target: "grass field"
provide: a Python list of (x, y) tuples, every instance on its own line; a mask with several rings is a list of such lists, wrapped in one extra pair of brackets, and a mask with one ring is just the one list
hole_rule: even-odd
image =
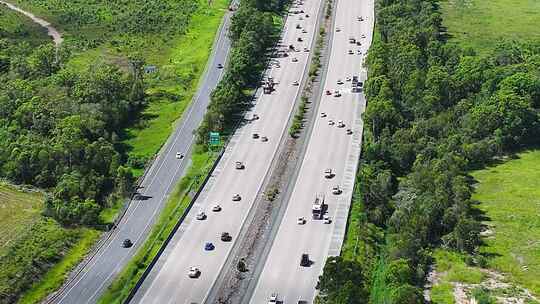
[[(148, 158), (156, 154), (172, 131), (175, 123), (181, 116), (191, 101), (197, 89), (209, 57), (214, 39), (228, 3), (227, 0), (213, 1), (211, 6), (201, 3), (201, 7), (193, 16), (187, 34), (171, 42), (170, 48), (158, 53), (148, 55), (148, 62), (157, 65), (162, 71), (160, 76), (166, 75), (166, 81), (154, 82), (148, 92), (151, 101), (148, 107), (142, 115), (150, 117), (137, 126), (128, 129), (128, 138), (125, 142), (131, 149), (130, 154), (139, 157)], [(176, 101), (164, 96), (177, 96)], [(141, 174), (142, 170), (135, 173)]]
[(9, 9), (0, 3), (0, 26), (1, 30), (0, 37), (3, 37), (14, 40), (26, 41), (32, 45), (37, 45), (46, 42), (52, 42), (52, 40), (41, 26), (37, 25), (27, 18), (23, 17)]
[(534, 0), (493, 0), (489, 1), (469, 0), (446, 0), (441, 2), (443, 14), (443, 24), (447, 27), (449, 32), (453, 37), (454, 41), (465, 47), (472, 47), (481, 54), (487, 52), (491, 49), (503, 38), (508, 39), (524, 40), (529, 39), (540, 39), (540, 1)]
[(513, 281), (532, 291), (536, 296), (540, 296), (540, 149), (519, 154), (518, 158), (496, 166), (475, 172), (471, 175), (479, 182), (477, 190), (473, 197), (480, 202), (479, 208), (484, 211), (489, 220), (484, 223), (492, 230), (493, 235), (485, 238), (485, 246), (481, 247), (482, 252), (492, 256), (488, 261), (488, 266), (509, 275)]
[(40, 214), (43, 203), (43, 194), (36, 192), (26, 192), (20, 191), (13, 187), (0, 182), (0, 254), (21, 235), (26, 233), (32, 226), (36, 222), (41, 218)]

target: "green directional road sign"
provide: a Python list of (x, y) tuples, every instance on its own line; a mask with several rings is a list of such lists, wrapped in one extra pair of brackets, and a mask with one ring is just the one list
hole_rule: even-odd
[(210, 145), (215, 146), (219, 145), (220, 143), (220, 136), (219, 132), (210, 132), (209, 135), (210, 139), (209, 141)]

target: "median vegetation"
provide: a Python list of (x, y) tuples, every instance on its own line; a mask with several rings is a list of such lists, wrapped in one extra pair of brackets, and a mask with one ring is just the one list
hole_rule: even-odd
[(271, 1), (255, 0), (253, 1), (242, 1), (233, 17), (229, 32), (232, 44), (232, 49), (230, 53), (227, 69), (223, 78), (211, 95), (211, 101), (203, 121), (197, 132), (198, 142), (206, 144), (209, 139), (209, 132), (219, 132), (228, 135), (233, 131), (236, 124), (242, 117), (245, 110), (249, 108), (251, 99), (254, 91), (258, 86), (262, 76), (262, 72), (266, 69), (267, 63), (273, 47), (278, 40), (281, 26), (281, 20), (280, 16), (286, 4), (284, 0)]
[[(479, 252), (481, 225), (478, 211), (471, 197), (473, 192), (470, 170), (483, 167), (505, 155), (538, 143), (539, 134), (540, 86), (539, 70), (540, 42), (501, 41), (487, 56), (478, 56), (473, 49), (464, 49), (447, 43), (447, 35), (441, 25), (441, 15), (437, 3), (421, 0), (401, 0), (392, 2), (377, 2), (377, 22), (375, 39), (367, 58), (369, 77), (366, 84), (367, 109), (363, 116), (365, 124), (361, 163), (359, 168), (353, 206), (343, 257), (327, 261), (321, 282), (333, 282), (320, 285), (320, 303), (423, 303), (423, 285), (433, 261), (432, 248), (442, 247), (468, 257), (469, 262), (478, 263), (488, 257)], [(339, 275), (346, 269), (354, 272), (349, 276)]]

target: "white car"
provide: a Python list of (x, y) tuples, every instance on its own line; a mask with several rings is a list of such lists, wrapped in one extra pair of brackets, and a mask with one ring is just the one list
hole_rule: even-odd
[(213, 206), (212, 209), (213, 212), (218, 212), (222, 210), (221, 206), (218, 204), (217, 204)]
[(344, 82), (340, 79), (338, 79), (337, 82), (338, 85), (342, 85)]
[(295, 57), (293, 57), (292, 60), (292, 62), (298, 62), (298, 59)]
[(324, 173), (324, 177), (327, 178), (332, 178), (334, 176), (332, 172), (332, 169), (329, 168), (325, 170)]
[(291, 84), (294, 86), (298, 86), (299, 84), (299, 82), (297, 81), (295, 81)]
[(328, 125), (333, 125), (336, 123), (334, 121), (330, 119), (328, 122)]
[(346, 80), (347, 82), (351, 81), (351, 77), (347, 76), (349, 77), (346, 77)]
[(353, 131), (351, 129), (347, 129), (346, 131), (347, 135), (349, 135), (353, 134)]
[(341, 30), (338, 26), (336, 29), (336, 32), (340, 32)]
[(185, 156), (179, 152), (177, 152), (175, 157), (178, 159), (181, 159)]
[(342, 192), (341, 188), (337, 185), (332, 188), (332, 192), (334, 195), (338, 195), (342, 193)]
[(232, 201), (239, 201), (241, 200), (241, 196), (239, 194), (235, 194), (232, 198)]
[(305, 218), (303, 217), (298, 217), (297, 222), (298, 225), (304, 225), (306, 222)]
[(326, 214), (323, 218), (323, 223), (326, 224), (330, 224), (331, 222), (331, 220), (329, 216), (327, 215)]
[(346, 126), (345, 125), (342, 120), (339, 120), (337, 126), (338, 128), (342, 128)]
[(348, 50), (348, 54), (352, 54), (350, 55), (354, 54), (353, 50)]
[(188, 277), (191, 278), (195, 278), (199, 277), (201, 272), (200, 271), (197, 267), (196, 267), (193, 266), (189, 268), (188, 273)]
[(206, 217), (206, 215), (204, 211), (201, 210), (197, 213), (196, 218), (198, 220), (204, 220)]
[(321, 112), (320, 117), (323, 118), (327, 117), (327, 114), (325, 112)]
[(336, 97), (340, 97), (341, 95), (340, 91), (338, 90), (335, 91), (333, 96)]
[(308, 31), (304, 29), (303, 28), (302, 33), (306, 34), (307, 32)]
[(278, 302), (278, 298), (277, 300), (278, 296), (277, 293), (272, 293), (270, 297), (269, 296), (268, 304), (277, 304)]

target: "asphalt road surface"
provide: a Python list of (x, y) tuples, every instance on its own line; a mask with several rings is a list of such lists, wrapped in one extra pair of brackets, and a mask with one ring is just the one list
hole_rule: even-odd
[[(227, 11), (220, 31), (216, 36), (212, 56), (203, 81), (195, 98), (153, 163), (143, 180), (139, 190), (140, 198), (132, 200), (124, 216), (111, 236), (92, 258), (84, 266), (81, 272), (72, 279), (49, 302), (70, 304), (95, 303), (137, 250), (144, 241), (167, 200), (170, 193), (183, 174), (189, 163), (188, 158), (176, 159), (176, 152), (189, 156), (194, 139), (193, 130), (197, 128), (202, 120), (208, 104), (210, 94), (221, 78), (224, 70), (215, 68), (218, 63), (224, 64), (228, 54), (230, 42), (227, 37), (227, 30), (231, 14)], [(131, 248), (122, 248), (122, 241), (127, 238), (131, 239), (134, 244)]]
[[(246, 114), (248, 121), (254, 113), (259, 114), (260, 119), (250, 121), (238, 128), (212, 178), (185, 220), (164, 254), (132, 301), (138, 303), (203, 303), (221, 270), (260, 189), (278, 148), (281, 137), (286, 133), (287, 123), (293, 112), (294, 104), (301, 88), (292, 84), (296, 81), (301, 82), (308, 65), (309, 50), (304, 52), (304, 47), (311, 47), (313, 41), (321, 0), (310, 0), (292, 6), (291, 10), (303, 10), (305, 14), (297, 14), (287, 19), (282, 36), (282, 44), (285, 50), (292, 43), (300, 52), (290, 52), (288, 57), (274, 58), (272, 66), (266, 73), (278, 83), (273, 94), (263, 94), (258, 97), (251, 112)], [(199, 278), (188, 278), (188, 269), (193, 266), (198, 267), (201, 272)], [(233, 237), (231, 242), (220, 241), (221, 232), (227, 232)], [(206, 220), (196, 220), (195, 216), (202, 209), (207, 215)], [(244, 170), (235, 170), (235, 161), (241, 161), (246, 165)], [(209, 251), (204, 250), (205, 242), (212, 242), (216, 249)], [(258, 133), (260, 137), (268, 136), (267, 142), (252, 138), (253, 133)], [(219, 204), (223, 209), (217, 213), (211, 210), (215, 204)], [(237, 193), (242, 197), (237, 203), (231, 199)], [(304, 41), (298, 42), (297, 37), (302, 37)]]
[[(363, 93), (353, 93), (351, 81), (347, 81), (347, 77), (359, 76), (362, 83), (366, 77), (366, 72), (362, 66), (364, 55), (370, 46), (374, 17), (374, 0), (338, 0), (337, 5), (331, 51), (324, 89), (341, 91), (342, 97), (323, 94), (312, 134), (294, 187), (291, 193), (288, 205), (264, 266), (252, 295), (250, 303), (265, 303), (272, 293), (278, 293), (278, 299), (284, 303), (297, 303), (300, 299), (312, 304), (316, 293), (315, 287), (324, 266), (326, 258), (330, 255), (339, 255), (344, 235), (348, 213), (353, 191), (355, 174), (359, 159), (362, 135), (362, 124), (361, 115), (365, 107), (365, 99)], [(327, 214), (331, 220), (331, 224), (324, 224), (322, 220), (312, 220), (312, 206), (315, 196), (319, 193), (323, 195), (328, 206)], [(303, 253), (308, 253), (312, 264), (308, 267), (300, 267), (300, 260)], [(332, 194), (332, 188), (338, 184), (344, 192), (339, 195)], [(329, 179), (324, 177), (324, 170), (331, 168), (335, 176)], [(361, 46), (349, 43), (349, 37), (353, 37), (361, 42)], [(305, 217), (306, 222), (303, 226), (297, 223), (298, 217)], [(346, 126), (342, 128), (337, 127), (340, 119)], [(343, 81), (341, 85), (337, 84), (339, 78)], [(347, 134), (349, 127), (354, 133)], [(330, 120), (334, 121), (335, 125), (329, 125)], [(359, 15), (363, 17), (363, 21), (358, 20)], [(326, 113), (327, 117), (322, 117), (321, 113)], [(348, 54), (349, 49), (354, 54)]]

